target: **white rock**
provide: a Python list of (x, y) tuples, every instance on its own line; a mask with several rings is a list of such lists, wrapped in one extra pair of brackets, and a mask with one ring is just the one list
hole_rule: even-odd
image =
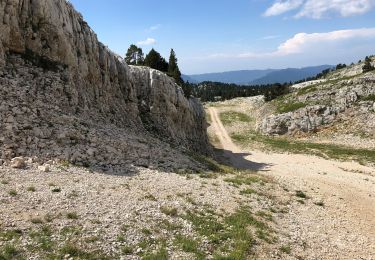
[(22, 157), (16, 157), (11, 160), (11, 165), (9, 165), (13, 168), (19, 169), (23, 169), (26, 168), (26, 162), (24, 158)]
[(47, 164), (40, 166), (37, 168), (41, 171), (46, 172), (50, 172), (50, 166)]

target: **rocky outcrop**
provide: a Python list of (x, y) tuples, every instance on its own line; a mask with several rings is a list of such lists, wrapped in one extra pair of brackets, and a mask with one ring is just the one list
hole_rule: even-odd
[[(323, 83), (320, 88), (312, 86), (314, 91), (301, 95), (297, 92), (292, 95), (290, 99), (284, 102), (294, 102), (305, 103), (306, 107), (297, 110), (292, 112), (280, 114), (274, 114), (263, 119), (259, 127), (263, 133), (271, 135), (277, 135), (292, 134), (300, 132), (314, 132), (323, 127), (329, 126), (339, 120), (352, 120), (349, 118), (362, 118), (362, 121), (372, 122), (375, 118), (375, 102), (365, 98), (375, 95), (375, 74), (369, 73), (366, 75), (357, 77), (350, 80), (343, 80), (332, 83)], [(367, 132), (375, 132), (375, 126), (368, 124), (368, 128), (363, 131)]]
[(291, 112), (277, 115), (272, 115), (264, 119), (262, 123), (261, 130), (265, 133), (271, 135), (279, 135), (295, 133), (297, 131), (308, 132), (312, 132), (316, 131), (319, 127), (330, 124), (334, 121), (338, 113), (338, 111), (333, 108), (325, 106), (310, 106), (299, 110), (295, 112)]
[(162, 143), (155, 138), (166, 140), (174, 146), (205, 153), (208, 146), (204, 111), (202, 106), (194, 99), (186, 99), (180, 87), (176, 85), (172, 79), (160, 72), (146, 68), (130, 68), (115, 54), (98, 41), (96, 35), (70, 3), (63, 0), (0, 0), (0, 153), (0, 157), (9, 159), (15, 156), (25, 155), (30, 156), (38, 154), (47, 157), (57, 157), (82, 164), (91, 163), (106, 165), (120, 165), (128, 163), (135, 159), (143, 158), (146, 164), (151, 157), (163, 154)]
[[(177, 145), (183, 145), (183, 141), (194, 145), (200, 151), (205, 151), (208, 147), (206, 139), (206, 127), (205, 114), (201, 104), (197, 99), (193, 98), (187, 99), (184, 95), (182, 89), (176, 85), (173, 81), (162, 72), (144, 67), (137, 67), (131, 66), (130, 70), (132, 77), (132, 82), (137, 83), (136, 92), (138, 104), (139, 115), (144, 126), (152, 132), (155, 132)], [(199, 140), (203, 141), (200, 144)]]

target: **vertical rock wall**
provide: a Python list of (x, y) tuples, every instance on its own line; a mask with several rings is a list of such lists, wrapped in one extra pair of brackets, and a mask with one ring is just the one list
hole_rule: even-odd
[[(130, 68), (115, 54), (99, 42), (96, 35), (70, 3), (63, 0), (0, 0), (0, 86), (2, 106), (0, 106), (0, 128), (4, 130), (0, 135), (0, 147), (3, 151), (13, 146), (9, 142), (5, 144), (6, 137), (4, 131), (12, 131), (11, 139), (18, 140), (22, 145), (11, 155), (21, 155), (31, 149), (27, 144), (35, 133), (30, 131), (30, 127), (40, 124), (39, 133), (49, 133), (43, 139), (54, 139), (61, 131), (52, 124), (44, 121), (68, 116), (77, 118), (81, 121), (94, 122), (107, 126), (111, 124), (117, 127), (117, 132), (128, 131), (143, 133), (147, 130), (155, 136), (174, 144), (195, 151), (206, 152), (208, 145), (204, 111), (202, 105), (194, 99), (186, 99), (180, 87), (164, 74), (147, 68)], [(24, 125), (25, 118), (31, 118), (32, 114), (33, 122), (25, 129), (13, 126)], [(11, 110), (20, 111), (23, 116), (17, 116)], [(69, 146), (68, 143), (61, 142), (53, 145)], [(65, 122), (70, 120), (61, 120), (56, 122)]]

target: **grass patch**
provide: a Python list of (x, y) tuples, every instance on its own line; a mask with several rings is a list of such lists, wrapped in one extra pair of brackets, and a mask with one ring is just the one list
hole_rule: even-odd
[(291, 254), (291, 247), (289, 245), (285, 245), (280, 247), (280, 251), (286, 254)]
[(17, 191), (15, 190), (11, 190), (7, 193), (11, 196), (14, 197), (18, 195)]
[(51, 252), (55, 249), (56, 243), (57, 242), (52, 241), (52, 237), (53, 233), (49, 226), (42, 226), (38, 231), (34, 231), (30, 233), (30, 237), (36, 244), (35, 249), (37, 249), (41, 250), (45, 252)]
[(36, 190), (37, 189), (33, 186), (31, 186), (27, 188), (27, 191), (31, 192), (35, 192)]
[(248, 189), (241, 190), (240, 193), (241, 195), (245, 195), (258, 194), (256, 193), (258, 192), (253, 189), (248, 188)]
[(182, 229), (182, 226), (178, 224), (169, 222), (168, 220), (162, 220), (161, 224), (160, 222), (161, 228), (162, 228), (169, 231), (174, 231)]
[(144, 228), (140, 231), (145, 235), (150, 236), (152, 233), (149, 229), (145, 228)]
[(118, 235), (117, 237), (117, 241), (121, 242), (125, 242), (126, 240), (124, 236), (125, 235)]
[(126, 232), (128, 231), (130, 226), (129, 225), (125, 225), (125, 224), (121, 226), (121, 231)]
[(66, 217), (69, 219), (73, 220), (77, 220), (79, 217), (77, 213), (75, 212), (70, 212), (66, 214)]
[(68, 243), (64, 245), (60, 250), (61, 255), (65, 256), (66, 255), (70, 255), (68, 256), (74, 259), (85, 259), (89, 260), (104, 259), (108, 259), (108, 258), (98, 252), (87, 252), (84, 250), (71, 243)]
[(165, 245), (158, 250), (158, 251), (154, 253), (149, 253), (145, 255), (142, 259), (145, 260), (168, 260), (168, 253)]
[(357, 149), (350, 147), (341, 146), (333, 144), (324, 144), (304, 142), (289, 140), (284, 138), (276, 137), (264, 136), (258, 133), (251, 131), (244, 134), (234, 134), (231, 136), (236, 143), (243, 144), (247, 144), (256, 142), (264, 144), (266, 148), (282, 152), (289, 152), (299, 154), (310, 154), (318, 156), (325, 158), (329, 158), (343, 160), (354, 160), (360, 162), (375, 162), (375, 150), (367, 149)]
[(3, 260), (23, 259), (25, 258), (21, 257), (21, 251), (16, 248), (15, 246), (11, 245), (5, 245), (4, 247), (0, 248), (0, 259)]
[(152, 201), (157, 201), (157, 198), (151, 194), (147, 194), (145, 197), (145, 199)]
[(47, 223), (51, 223), (54, 219), (55, 218), (52, 214), (48, 213), (44, 216), (44, 221), (49, 222)]
[(175, 244), (181, 248), (184, 252), (193, 253), (195, 254), (197, 260), (198, 259), (204, 259), (204, 253), (200, 250), (199, 249), (199, 243), (195, 240), (189, 237), (186, 237), (181, 235), (177, 235), (175, 240)]
[(29, 221), (31, 221), (31, 223), (36, 224), (42, 224), (43, 222), (44, 221), (40, 218), (33, 218)]
[(22, 235), (23, 234), (21, 230), (19, 229), (12, 229), (14, 230), (9, 230), (1, 231), (0, 229), (0, 241), (8, 241), (15, 240), (19, 239)]
[[(237, 260), (248, 259), (253, 253), (252, 248), (256, 242), (251, 230), (255, 229), (257, 237), (268, 242), (273, 242), (270, 228), (264, 223), (256, 219), (252, 213), (247, 208), (241, 208), (234, 213), (226, 217), (217, 215), (213, 210), (207, 210), (204, 212), (193, 211), (188, 211), (184, 218), (191, 223), (198, 234), (208, 239), (211, 248), (214, 253), (214, 259), (233, 259)], [(194, 248), (194, 242), (190, 241), (185, 241), (190, 247), (192, 251)]]
[(259, 176), (257, 176), (249, 174), (239, 174), (234, 177), (224, 179), (225, 182), (227, 182), (231, 183), (236, 186), (247, 185), (251, 185), (255, 183), (260, 183), (258, 182), (265, 181)]
[(178, 215), (178, 213), (177, 208), (171, 207), (162, 206), (160, 209), (161, 212), (166, 215), (174, 217)]
[(9, 184), (9, 181), (5, 180), (3, 180), (2, 179), (1, 184), (5, 185)]
[(128, 245), (124, 245), (126, 246), (122, 246), (121, 249), (122, 253), (126, 255), (128, 255), (132, 254), (134, 250), (132, 249), (134, 248)]
[(298, 102), (293, 102), (289, 101), (285, 103), (281, 102), (280, 101), (277, 105), (276, 112), (280, 114), (291, 112), (298, 110), (298, 109), (306, 107), (307, 105), (306, 103)]
[(207, 212), (206, 213), (200, 212), (196, 212), (188, 211), (184, 218), (192, 223), (195, 228), (200, 235), (208, 237), (211, 241), (216, 240), (215, 237), (217, 234), (224, 230), (224, 226), (223, 225), (214, 214)]
[(66, 226), (64, 227), (63, 227), (61, 231), (61, 235), (68, 238), (69, 237), (75, 237), (81, 235), (81, 231), (80, 227), (76, 226)]
[(313, 85), (306, 87), (298, 90), (297, 93), (298, 96), (304, 95), (309, 93), (317, 91), (318, 89), (316, 85)]
[(296, 197), (297, 197), (301, 198), (306, 199), (308, 198), (306, 194), (302, 191), (298, 191), (300, 190), (296, 191), (296, 195), (295, 193)]
[(371, 94), (371, 95), (364, 97), (363, 97), (359, 100), (364, 101), (374, 101), (375, 103), (375, 94)]
[(263, 211), (259, 211), (255, 214), (258, 216), (263, 217), (261, 218), (265, 219), (269, 221), (273, 221), (273, 218), (271, 214)]
[(248, 123), (253, 121), (253, 119), (249, 116), (243, 113), (232, 111), (226, 111), (228, 112), (224, 112), (220, 113), (220, 119), (224, 125), (231, 125), (236, 122), (241, 122)]

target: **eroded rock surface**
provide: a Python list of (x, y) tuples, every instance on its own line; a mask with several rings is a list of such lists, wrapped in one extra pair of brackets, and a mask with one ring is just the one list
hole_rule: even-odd
[(200, 103), (194, 99), (186, 99), (180, 87), (164, 74), (147, 68), (131, 68), (125, 64), (123, 60), (98, 41), (97, 37), (73, 6), (64, 0), (45, 1), (41, 0), (0, 0), (0, 9), (0, 158), (10, 159), (16, 156), (42, 156), (48, 158), (57, 158), (84, 165), (89, 164), (116, 167), (136, 161), (140, 164), (149, 165), (151, 161), (158, 162), (161, 157), (167, 162), (170, 147), (160, 140), (167, 141), (172, 145), (184, 150), (207, 152), (207, 144), (206, 127), (204, 111)]
[(279, 114), (274, 114), (264, 118), (259, 127), (264, 134), (276, 135), (293, 134), (299, 132), (314, 132), (320, 129), (331, 125), (339, 121), (343, 121), (352, 122), (353, 127), (356, 127), (358, 131), (361, 131), (370, 135), (375, 133), (375, 102), (370, 97), (375, 96), (375, 75), (372, 73), (368, 73), (350, 80), (340, 79), (322, 84), (320, 83), (314, 85), (308, 86), (310, 89), (295, 92), (291, 97), (283, 101), (287, 103), (304, 103), (306, 106), (292, 112)]

